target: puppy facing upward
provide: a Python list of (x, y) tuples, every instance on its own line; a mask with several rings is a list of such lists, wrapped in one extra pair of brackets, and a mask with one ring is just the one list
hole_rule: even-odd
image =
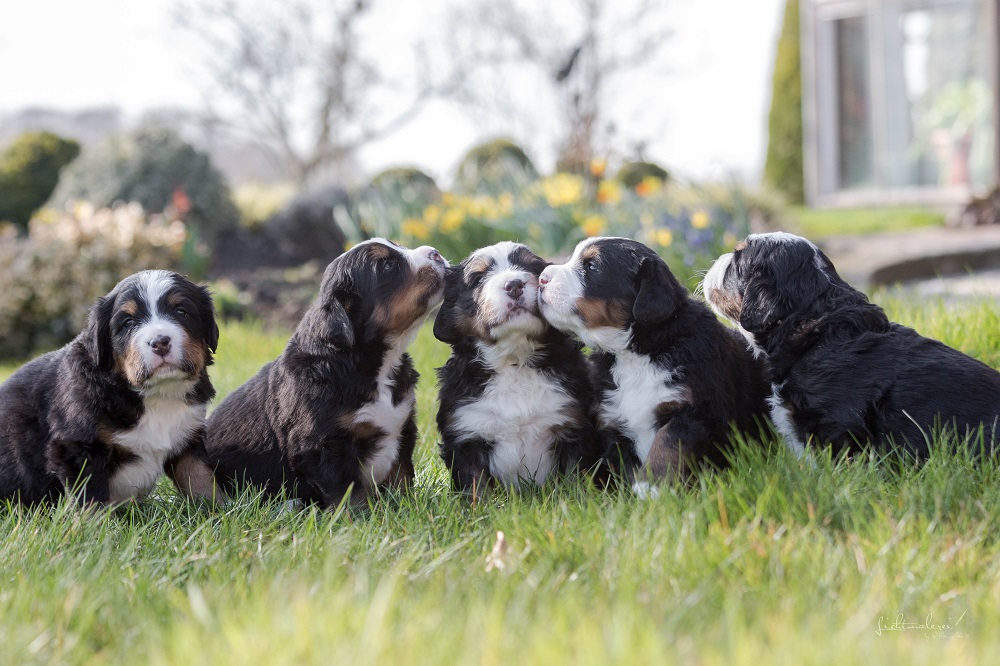
[(522, 244), (504, 242), (478, 250), (447, 272), (444, 301), (433, 326), (436, 338), (451, 345), (454, 352), (439, 372), (440, 405), (436, 421), (442, 437), (441, 454), (451, 474), (454, 487), (475, 495), (491, 479), (515, 487), (523, 481), (540, 484), (556, 473), (591, 469), (600, 461), (600, 440), (589, 413), (594, 396), (581, 346), (540, 319), (537, 304), (538, 277), (547, 264)]
[(857, 451), (870, 444), (883, 451), (896, 445), (920, 458), (928, 452), (927, 438), (938, 424), (955, 428), (960, 437), (984, 427), (987, 449), (995, 443), (1000, 415), (1000, 373), (982, 363), (906, 327), (890, 322), (883, 311), (841, 279), (830, 261), (812, 242), (786, 232), (752, 235), (717, 260), (704, 278), (704, 293), (715, 310), (738, 325), (758, 355), (765, 358), (773, 393), (770, 399), (773, 421), (791, 449), (800, 454), (808, 444), (832, 445), (835, 450)]
[(330, 263), (323, 276), (319, 294), (299, 324), (282, 354), (227, 397), (208, 420), (208, 450), (218, 478), (231, 492), (250, 484), (273, 496), (284, 488), (289, 497), (331, 508), (337, 506), (352, 488), (351, 502), (362, 504), (376, 486), (407, 484), (414, 476), (412, 457), (416, 436), (414, 387), (419, 377), (406, 350), (430, 310), (441, 302), (446, 262), (433, 247), (406, 249), (383, 238), (362, 242)]
[(723, 325), (702, 302), (691, 299), (656, 252), (636, 241), (618, 238), (593, 238), (580, 242), (566, 264), (548, 266), (539, 276), (541, 313), (554, 327), (576, 334), (594, 351), (591, 355), (599, 404), (599, 426), (608, 438), (612, 456), (621, 459), (627, 475), (635, 476), (638, 491), (645, 491), (648, 479), (670, 478), (687, 471), (689, 462), (708, 461), (721, 466), (727, 463), (725, 452), (734, 428), (756, 436), (766, 416), (767, 385), (763, 382), (761, 365), (752, 358), (740, 336)]
[(213, 499), (217, 495), (204, 448), (206, 404), (216, 395), (207, 373), (219, 336), (209, 291), (170, 271), (143, 271), (125, 279), (91, 308), (85, 329), (68, 345), (26, 364), (0, 386), (0, 499), (17, 499), (28, 504), (53, 499), (72, 488), (88, 503), (111, 504), (145, 496), (165, 471), (183, 494)]

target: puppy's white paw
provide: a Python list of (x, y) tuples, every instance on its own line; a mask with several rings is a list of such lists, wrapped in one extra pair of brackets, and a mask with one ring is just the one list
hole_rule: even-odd
[(637, 497), (642, 500), (655, 499), (659, 496), (659, 490), (656, 486), (644, 481), (641, 481), (633, 483), (632, 488)]

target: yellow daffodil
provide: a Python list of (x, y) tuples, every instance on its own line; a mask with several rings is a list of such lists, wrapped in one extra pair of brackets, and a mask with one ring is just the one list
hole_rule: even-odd
[(601, 215), (590, 215), (586, 217), (581, 225), (581, 229), (587, 237), (591, 237), (601, 235), (607, 227), (607, 222)]
[(663, 228), (656, 231), (656, 241), (658, 245), (665, 248), (670, 246), (673, 241), (673, 233), (669, 229)]
[(647, 197), (659, 191), (663, 185), (663, 181), (658, 178), (651, 176), (645, 176), (635, 187), (635, 193), (642, 197)]
[(424, 221), (418, 218), (405, 218), (401, 224), (400, 229), (403, 234), (418, 240), (426, 240), (430, 235), (430, 231)]
[(697, 229), (703, 229), (708, 227), (711, 221), (708, 213), (703, 210), (698, 210), (692, 214), (690, 222), (691, 222), (691, 226)]
[(596, 179), (603, 178), (607, 167), (607, 160), (596, 158), (591, 160), (589, 167), (591, 175)]
[(604, 180), (598, 186), (596, 198), (599, 204), (619, 204), (622, 198), (622, 187), (618, 181), (610, 180)]
[(582, 178), (572, 174), (558, 173), (542, 181), (542, 190), (548, 204), (553, 208), (575, 204), (582, 199), (584, 189), (584, 182)]
[(456, 231), (461, 228), (466, 218), (466, 213), (461, 209), (456, 207), (450, 208), (444, 212), (441, 222), (441, 230), (446, 233), (450, 233)]

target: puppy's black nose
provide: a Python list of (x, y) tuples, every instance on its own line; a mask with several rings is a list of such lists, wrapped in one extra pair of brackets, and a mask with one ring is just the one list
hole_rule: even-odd
[(160, 356), (165, 356), (170, 353), (171, 345), (171, 340), (169, 336), (161, 335), (156, 337), (149, 343), (154, 353)]
[(437, 250), (433, 248), (429, 250), (428, 255), (429, 259), (434, 262), (442, 265), (445, 263), (443, 258), (441, 254)]
[(504, 285), (504, 290), (510, 297), (515, 299), (521, 296), (523, 292), (524, 282), (518, 279), (508, 280)]

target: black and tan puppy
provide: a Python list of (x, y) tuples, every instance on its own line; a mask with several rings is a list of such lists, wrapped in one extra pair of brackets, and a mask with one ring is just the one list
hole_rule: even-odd
[(636, 241), (618, 238), (592, 238), (579, 243), (567, 263), (547, 267), (540, 276), (540, 301), (542, 316), (558, 329), (575, 334), (591, 348), (599, 406), (599, 426), (609, 439), (610, 455), (622, 461), (627, 476), (635, 476), (637, 491), (646, 492), (648, 480), (675, 477), (689, 470), (689, 463), (707, 461), (721, 466), (727, 464), (726, 450), (734, 428), (757, 437), (766, 415), (767, 386), (762, 377), (762, 367), (751, 356), (739, 335), (726, 328), (702, 302), (692, 299), (656, 252)]
[(325, 271), (318, 296), (297, 327), (283, 353), (225, 399), (208, 420), (208, 450), (220, 482), (231, 492), (250, 484), (273, 496), (284, 489), (288, 496), (325, 507), (336, 507), (350, 490), (353, 503), (362, 503), (376, 486), (407, 484), (414, 476), (412, 456), (416, 437), (414, 388), (419, 377), (406, 350), (430, 310), (442, 300), (446, 261), (430, 246), (410, 250), (381, 238), (360, 243), (333, 261)]
[(504, 242), (478, 250), (447, 273), (445, 299), (434, 324), (435, 337), (452, 346), (452, 356), (438, 372), (440, 384), (440, 406), (436, 420), (442, 437), (441, 454), (451, 473), (454, 488), (477, 495), (486, 483), (496, 481), (512, 487), (524, 482), (540, 484), (555, 474), (572, 470), (600, 472), (596, 468), (601, 458), (600, 440), (590, 414), (594, 396), (580, 344), (547, 325), (540, 317), (537, 304), (538, 275), (548, 264), (520, 243)]
[(92, 307), (85, 329), (68, 345), (26, 364), (0, 386), (0, 499), (16, 499), (29, 504), (53, 499), (71, 488), (87, 503), (111, 504), (145, 496), (165, 471), (182, 493), (212, 499), (217, 495), (204, 448), (206, 406), (215, 393), (207, 373), (219, 337), (209, 291), (172, 272), (147, 270), (126, 278)]
[(791, 449), (801, 454), (807, 445), (832, 445), (835, 450), (857, 451), (871, 444), (880, 450), (889, 450), (894, 444), (920, 458), (928, 452), (928, 438), (938, 425), (954, 428), (961, 438), (985, 428), (985, 446), (991, 450), (996, 438), (1000, 407), (1000, 373), (982, 363), (906, 327), (890, 322), (883, 310), (841, 279), (830, 261), (812, 242), (791, 234), (780, 232), (750, 236), (716, 261), (704, 279), (704, 293), (715, 310), (738, 325), (757, 354), (765, 358), (773, 393), (771, 399), (772, 419)]

